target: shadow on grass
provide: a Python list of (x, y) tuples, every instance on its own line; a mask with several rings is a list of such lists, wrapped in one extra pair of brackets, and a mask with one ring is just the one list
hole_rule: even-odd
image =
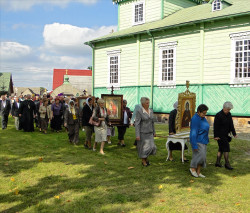
[[(106, 156), (101, 156), (97, 153), (82, 148), (82, 144), (75, 147), (68, 144), (66, 133), (42, 135), (38, 132), (30, 133), (16, 132), (13, 127), (0, 134), (1, 144), (1, 172), (7, 177), (15, 175), (26, 170), (28, 171), (36, 167), (40, 163), (46, 167), (47, 163), (60, 163), (70, 169), (75, 165), (86, 167), (77, 171), (80, 177), (68, 174), (56, 175), (48, 175), (39, 179), (34, 185), (23, 187), (17, 196), (13, 192), (5, 193), (0, 195), (0, 203), (14, 203), (3, 212), (19, 212), (30, 209), (39, 212), (126, 212), (149, 207), (153, 198), (160, 192), (158, 186), (164, 184), (176, 186), (178, 188), (185, 189), (191, 186), (202, 187), (205, 194), (212, 194), (223, 182), (222, 174), (230, 176), (243, 176), (249, 173), (248, 158), (241, 156), (238, 162), (235, 154), (233, 154), (234, 161), (233, 163), (238, 169), (229, 172), (223, 168), (215, 168), (213, 163), (217, 150), (217, 145), (214, 141), (208, 145), (208, 167), (203, 173), (209, 178), (203, 179), (195, 179), (195, 186), (189, 181), (193, 179), (188, 172), (189, 164), (183, 164), (179, 161), (180, 155), (179, 151), (174, 152), (175, 162), (166, 162), (167, 152), (165, 146), (166, 139), (156, 138), (156, 142), (158, 149), (157, 155), (150, 157), (151, 166), (146, 168), (140, 167), (140, 161), (137, 157), (136, 151), (133, 145), (134, 137), (134, 129), (130, 128), (126, 134), (127, 148), (116, 147), (117, 140), (116, 137), (112, 138), (113, 144), (105, 147), (106, 152)], [(243, 152), (237, 149), (237, 144), (232, 145), (232, 152), (240, 156)], [(164, 135), (165, 127), (156, 125), (159, 130), (159, 134)], [(68, 200), (67, 196), (81, 193), (72, 200)], [(185, 155), (191, 160), (191, 151)], [(63, 199), (57, 199), (54, 196), (62, 195)], [(39, 163), (39, 157), (43, 157), (43, 161)], [(125, 203), (131, 203), (131, 206), (124, 206)], [(81, 141), (84, 135), (81, 131)], [(6, 135), (8, 135), (9, 140), (6, 140)], [(13, 133), (16, 137), (10, 137)], [(132, 166), (134, 169), (127, 169)], [(242, 165), (247, 165), (247, 169)]]

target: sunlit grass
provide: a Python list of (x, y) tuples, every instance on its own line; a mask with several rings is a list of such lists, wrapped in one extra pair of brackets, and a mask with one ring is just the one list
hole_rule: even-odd
[[(80, 132), (81, 145), (77, 146), (69, 145), (66, 133), (50, 133), (46, 135), (39, 132), (27, 133), (15, 130), (12, 118), (7, 130), (0, 130), (0, 211), (5, 212), (250, 212), (249, 205), (250, 194), (249, 185), (250, 173), (249, 157), (250, 147), (249, 142), (241, 140), (232, 140), (230, 157), (232, 165), (236, 170), (230, 171), (220, 168), (215, 168), (214, 163), (217, 151), (217, 143), (212, 140), (208, 146), (207, 160), (208, 166), (202, 173), (208, 177), (204, 179), (194, 179), (188, 172), (189, 164), (181, 164), (180, 159), (180, 152), (174, 152), (175, 162), (166, 162), (167, 152), (165, 146), (167, 131), (167, 125), (157, 124), (156, 129), (158, 136), (155, 140), (157, 147), (157, 155), (150, 157), (151, 166), (146, 168), (142, 167), (133, 144), (135, 139), (134, 128), (129, 128), (126, 135), (126, 148), (117, 147), (117, 136), (112, 138), (112, 145), (105, 145), (106, 156), (102, 156), (96, 152), (83, 148), (84, 132)], [(186, 154), (187, 158), (191, 160), (191, 148)]]

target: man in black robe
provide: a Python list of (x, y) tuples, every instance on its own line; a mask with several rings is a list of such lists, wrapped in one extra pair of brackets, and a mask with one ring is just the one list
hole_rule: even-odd
[(34, 130), (34, 124), (33, 120), (35, 116), (36, 108), (34, 103), (31, 99), (31, 95), (26, 95), (27, 99), (21, 103), (21, 105), (19, 109), (19, 115), (21, 122), (21, 126), (25, 132), (33, 132)]

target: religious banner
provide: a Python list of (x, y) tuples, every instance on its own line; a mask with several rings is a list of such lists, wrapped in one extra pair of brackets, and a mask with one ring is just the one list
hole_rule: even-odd
[(189, 81), (186, 81), (186, 86), (187, 88), (185, 92), (181, 93), (179, 93), (178, 98), (178, 106), (176, 120), (176, 124), (175, 122), (176, 128), (176, 132), (178, 133), (182, 132), (186, 132), (190, 131), (190, 122), (192, 117), (195, 113), (196, 103), (196, 94), (189, 91)]
[(113, 94), (113, 87), (111, 93), (112, 94), (102, 94), (101, 97), (105, 102), (105, 106), (107, 110), (107, 112), (109, 116), (110, 121), (112, 125), (118, 125), (123, 123), (123, 95), (117, 95)]

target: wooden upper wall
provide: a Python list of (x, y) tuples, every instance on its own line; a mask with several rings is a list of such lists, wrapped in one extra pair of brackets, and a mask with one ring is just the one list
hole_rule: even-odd
[(145, 4), (145, 23), (147, 23), (159, 20), (167, 16), (172, 14), (177, 11), (184, 8), (191, 7), (197, 5), (197, 4), (189, 0), (163, 0), (165, 1), (159, 0), (129, 0), (131, 1), (126, 1), (119, 4), (119, 21), (118, 26), (119, 24), (119, 30), (121, 30), (129, 28), (133, 26), (133, 16), (134, 4), (140, 2), (144, 2)]

